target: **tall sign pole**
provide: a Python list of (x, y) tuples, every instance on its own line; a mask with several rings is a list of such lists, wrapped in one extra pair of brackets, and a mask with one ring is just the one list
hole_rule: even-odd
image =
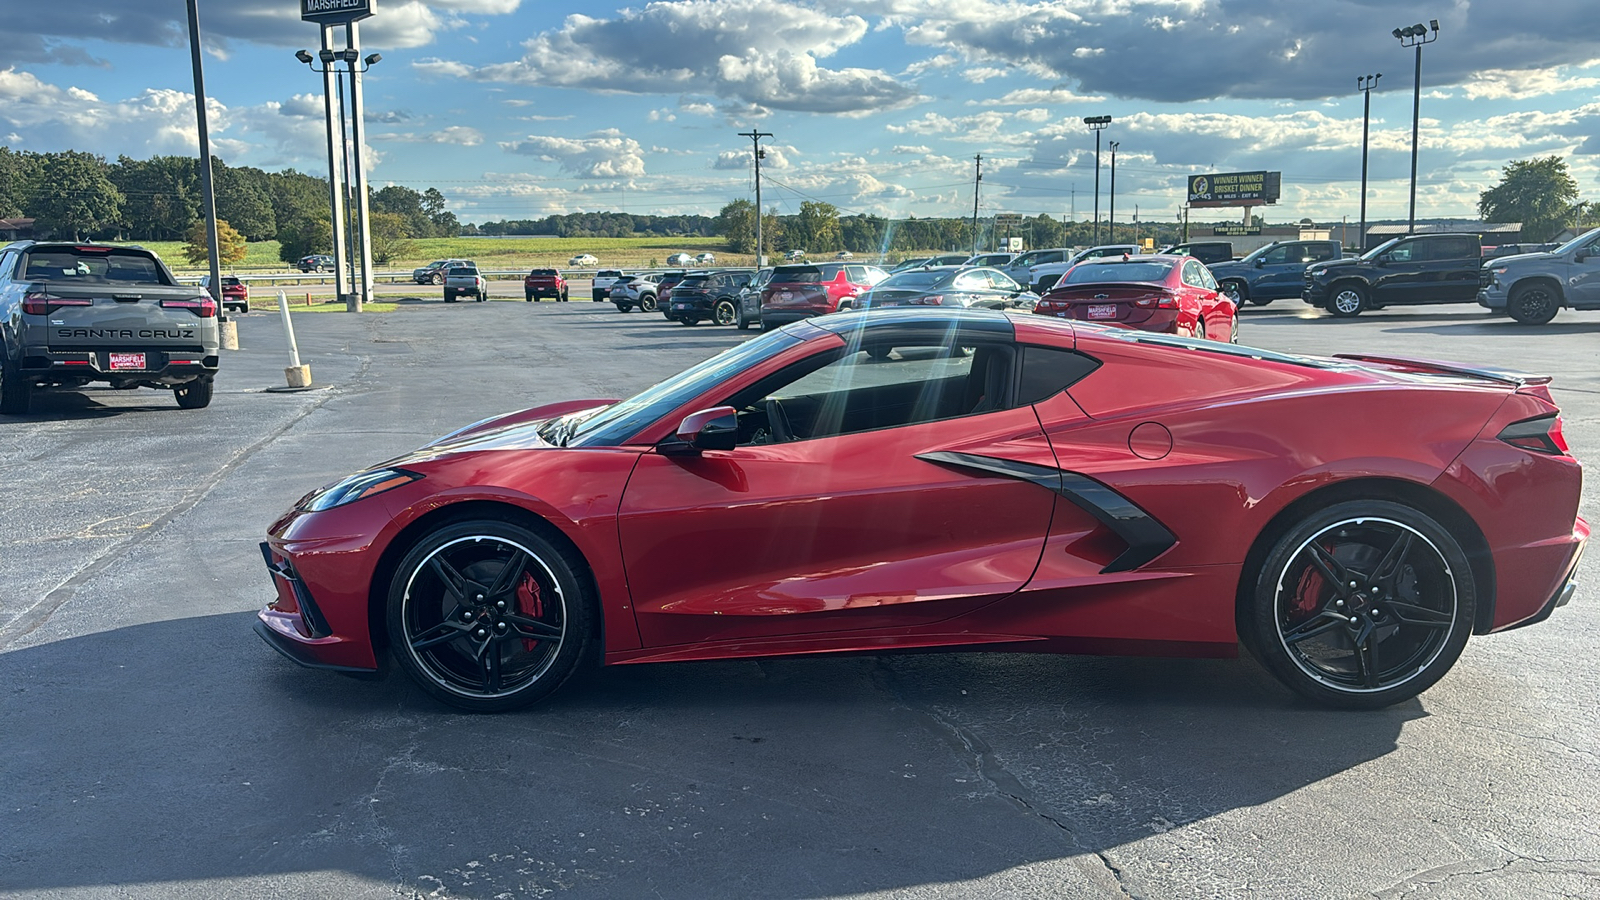
[(326, 61), (322, 72), (329, 167), (329, 178), (336, 298), (343, 299), (349, 297), (351, 282), (347, 273), (348, 252), (345, 189), (344, 143), (340, 136), (343, 132), (344, 114), (343, 104), (335, 99), (341, 94), (339, 77), (332, 63), (335, 57), (332, 25), (321, 25), (321, 57)]
[(753, 145), (755, 188), (755, 232), (756, 266), (758, 270), (763, 267), (763, 233), (762, 226), (763, 214), (761, 196), (760, 162), (765, 155), (759, 144), (761, 138), (774, 136), (754, 129), (750, 132), (738, 134), (752, 139)]
[(229, 320), (222, 304), (220, 277), (220, 250), (215, 205), (214, 182), (204, 84), (197, 0), (187, 0), (187, 12), (197, 116), (200, 168), (203, 197), (203, 209), (209, 252), (209, 272), (208, 291), (217, 306), (220, 344), (226, 349), (238, 349), (236, 324)]
[[(370, 298), (373, 285), (367, 179), (363, 161), (364, 139), (362, 72), (381, 57), (377, 54), (361, 59), (358, 22), (373, 15), (377, 0), (301, 0), (302, 20), (319, 25), (322, 47), (316, 59), (302, 49), (295, 56), (323, 76), (329, 162), (330, 208), (333, 231), (336, 291), (345, 299), (348, 309), (359, 313)], [(346, 46), (335, 50), (332, 30), (339, 25), (346, 29)], [(342, 96), (336, 104), (334, 97), (342, 93), (345, 70), (350, 78), (348, 110)], [(353, 210), (357, 224), (354, 233), (347, 239), (345, 222)], [(343, 138), (347, 110), (350, 118), (350, 147)], [(345, 273), (347, 259), (352, 270), (347, 282)], [(351, 187), (350, 210), (344, 200)], [(347, 64), (344, 72), (337, 67), (340, 60)], [(352, 155), (347, 163), (346, 152)]]
[(373, 281), (367, 174), (363, 158), (364, 145), (364, 109), (362, 79), (364, 69), (361, 65), (359, 42), (359, 23), (353, 19), (346, 27), (347, 45), (343, 56), (348, 65), (351, 84), (350, 109), (354, 183), (357, 208), (358, 248), (351, 248), (360, 261), (360, 283), (352, 289), (355, 296), (353, 307), (358, 312), (362, 304), (371, 300)]

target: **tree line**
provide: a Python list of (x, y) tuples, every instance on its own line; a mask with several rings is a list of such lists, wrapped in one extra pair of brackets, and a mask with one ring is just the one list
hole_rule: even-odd
[[(33, 153), (0, 146), (0, 217), (33, 217), (35, 234), (49, 239), (183, 240), (201, 219), (202, 191), (198, 158), (179, 156), (156, 156), (141, 161), (123, 155), (114, 163), (86, 152)], [(217, 216), (247, 241), (279, 240), (285, 262), (332, 249), (328, 179), (288, 169), (271, 173), (255, 167), (232, 167), (212, 157)], [(396, 255), (408, 238), (456, 236), (462, 228), (436, 187), (420, 191), (392, 184), (369, 194), (375, 254)]]

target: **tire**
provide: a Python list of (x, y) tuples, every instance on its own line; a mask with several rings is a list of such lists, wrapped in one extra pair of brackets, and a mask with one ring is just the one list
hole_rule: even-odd
[(717, 325), (722, 326), (734, 325), (740, 317), (736, 304), (727, 298), (717, 301), (713, 308), (712, 319)]
[(647, 312), (652, 312), (657, 311), (658, 307), (656, 296), (652, 294), (646, 294), (640, 296), (640, 310)]
[(1366, 289), (1352, 282), (1340, 283), (1331, 288), (1326, 308), (1334, 317), (1351, 318), (1370, 308), (1370, 302)]
[(630, 312), (632, 308), (631, 304), (621, 302), (617, 302), (615, 305), (620, 314)]
[(1236, 314), (1231, 321), (1230, 330), (1229, 343), (1236, 344), (1238, 343), (1238, 319)]
[(537, 302), (538, 299), (534, 293), (530, 291), (525, 291), (525, 302)]
[(480, 291), (476, 293), (475, 298), (477, 302), (486, 302), (488, 298), (487, 291)]
[(742, 332), (750, 329), (751, 323), (745, 314), (744, 308), (742, 303), (736, 303), (736, 314), (735, 327)]
[(183, 409), (200, 409), (209, 406), (213, 397), (214, 384), (212, 379), (208, 377), (201, 377), (174, 388), (174, 393), (178, 406)]
[(1197, 322), (1194, 337), (1203, 340), (1207, 339), (1207, 332), (1205, 323), (1203, 317)]
[(1241, 635), (1254, 656), (1287, 687), (1320, 704), (1355, 709), (1377, 709), (1411, 699), (1438, 681), (1458, 659), (1473, 627), (1476, 597), (1474, 575), (1460, 543), (1434, 519), (1409, 505), (1383, 500), (1352, 500), (1313, 512), (1281, 535), (1263, 562), (1241, 618)]
[(32, 398), (35, 390), (32, 384), (22, 379), (14, 366), (0, 362), (0, 414), (15, 415), (24, 415), (30, 411)]
[(448, 291), (446, 291), (443, 296), (444, 302), (448, 303), (452, 303), (456, 302), (456, 295)]
[(556, 546), (539, 534), (509, 520), (483, 519), (445, 525), (421, 537), (401, 560), (387, 590), (386, 625), (395, 660), (424, 691), (446, 704), (474, 712), (498, 712), (522, 707), (543, 698), (566, 682), (579, 668), (594, 630), (597, 603), (586, 586), (584, 560), (574, 551)]
[(436, 285), (442, 285), (446, 279), (442, 273), (435, 273), (432, 277), (432, 283)]
[(320, 273), (324, 272), (324, 267), (320, 265), (317, 265), (314, 270), (316, 273)]
[(688, 316), (686, 315), (676, 320), (681, 324), (687, 326), (694, 326), (698, 324), (700, 320), (698, 316)]
[(1554, 318), (1561, 306), (1559, 298), (1549, 285), (1537, 282), (1517, 287), (1508, 299), (1507, 312), (1518, 323), (1526, 325), (1545, 325)]
[(567, 289), (563, 288), (560, 294), (559, 298), (559, 302), (568, 302), (569, 298)]

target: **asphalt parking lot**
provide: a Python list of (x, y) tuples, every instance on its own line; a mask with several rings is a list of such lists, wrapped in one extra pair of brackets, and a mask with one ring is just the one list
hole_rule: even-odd
[[(442, 303), (432, 300), (392, 314), (298, 316), (300, 350), (321, 389), (282, 394), (283, 334), (275, 311), (240, 317), (241, 352), (227, 354), (212, 407), (182, 412), (166, 393), (98, 390), (52, 396), (27, 417), (0, 417), (0, 724), (0, 895), (38, 897), (908, 897), (1543, 897), (1600, 895), (1600, 671), (1591, 663), (1600, 628), (1593, 559), (1574, 602), (1539, 626), (1474, 640), (1446, 680), (1417, 700), (1377, 713), (1332, 712), (1305, 706), (1249, 660), (1165, 660), (984, 654), (898, 655), (637, 666), (599, 672), (526, 713), (462, 716), (428, 699), (401, 675), (364, 681), (296, 668), (266, 647), (249, 627), (271, 590), (256, 545), (271, 518), (313, 487), (490, 414), (563, 398), (623, 396), (755, 333), (669, 323), (656, 314), (619, 315), (609, 304)], [(1293, 352), (1387, 352), (1551, 372), (1571, 445), (1585, 463), (1600, 463), (1600, 314), (1565, 312), (1545, 328), (1521, 327), (1468, 306), (1392, 309), (1344, 322), (1285, 301), (1244, 311), (1241, 342)], [(1591, 476), (1581, 512), (1600, 522), (1600, 490)], [(1350, 428), (1385, 428), (1381, 408)]]

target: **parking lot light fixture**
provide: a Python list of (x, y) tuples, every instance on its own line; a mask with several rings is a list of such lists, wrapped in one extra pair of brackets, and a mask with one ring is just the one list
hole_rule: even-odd
[(1360, 220), (1358, 241), (1361, 249), (1365, 251), (1366, 237), (1366, 216), (1368, 169), (1369, 124), (1370, 120), (1370, 94), (1381, 77), (1381, 73), (1358, 77), (1358, 89), (1364, 96), (1360, 210)]
[(1109, 141), (1108, 145), (1111, 151), (1110, 174), (1110, 189), (1108, 219), (1108, 243), (1115, 243), (1115, 199), (1116, 177), (1116, 158), (1118, 149), (1120, 145), (1120, 141)]
[(1099, 245), (1099, 185), (1101, 138), (1101, 133), (1112, 121), (1112, 116), (1083, 117), (1083, 123), (1096, 134), (1094, 222), (1094, 243)]
[(1423, 46), (1437, 40), (1439, 25), (1436, 19), (1430, 21), (1432, 32), (1421, 23), (1396, 29), (1392, 32), (1405, 48), (1415, 48), (1415, 63), (1410, 196), (1408, 234), (1415, 233), (1415, 220), (1418, 150), (1418, 136), (1420, 116), (1420, 77)]

